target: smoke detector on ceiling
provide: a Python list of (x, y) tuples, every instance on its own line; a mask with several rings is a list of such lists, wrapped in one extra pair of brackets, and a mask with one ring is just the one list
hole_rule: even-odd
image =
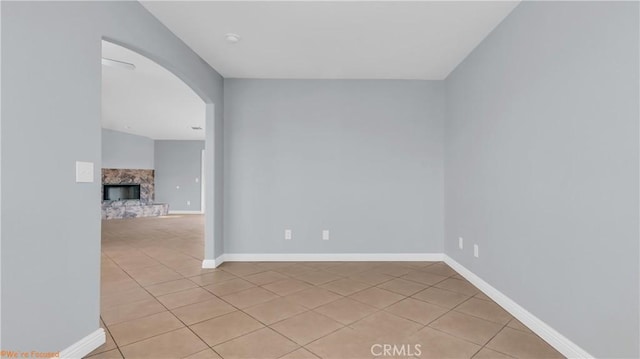
[(232, 33), (228, 33), (225, 36), (225, 40), (226, 38), (227, 42), (234, 44), (240, 41), (240, 36), (236, 34)]

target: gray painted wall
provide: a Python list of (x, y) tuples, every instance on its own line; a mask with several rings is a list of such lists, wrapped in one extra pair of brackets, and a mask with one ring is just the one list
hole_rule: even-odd
[[(207, 118), (207, 135), (216, 140), (207, 143), (212, 156), (221, 156), (222, 146), (220, 128), (222, 124), (222, 78), (180, 40), (136, 2), (2, 2), (2, 49), (1, 168), (1, 242), (2, 347), (13, 350), (58, 351), (66, 348), (99, 328), (100, 237), (101, 87), (101, 38), (105, 37), (131, 48), (153, 59), (179, 76), (207, 102), (216, 104), (215, 124), (212, 114)], [(74, 182), (76, 160), (95, 162), (95, 183), (79, 184)], [(222, 191), (221, 182), (212, 182), (209, 201)], [(212, 160), (208, 168), (213, 179), (214, 165)], [(207, 225), (213, 235), (213, 216)], [(48, 186), (43, 186), (43, 175)]]
[(169, 203), (169, 211), (201, 211), (201, 194), (202, 150), (204, 150), (204, 141), (174, 140), (155, 140), (155, 186), (156, 202)]
[[(608, 358), (639, 357), (639, 195), (639, 35), (638, 3), (590, 2), (523, 2), (447, 79), (446, 156), (446, 253), (596, 357)], [(480, 244), (480, 258), (472, 258), (472, 243)], [(465, 250), (459, 250), (456, 244), (460, 236), (465, 238)]]
[[(225, 188), (224, 229), (225, 253), (441, 253), (443, 238), (443, 129), (444, 90), (442, 81), (256, 80), (225, 80)], [(284, 231), (288, 228), (293, 230), (293, 240), (284, 241)], [(322, 229), (330, 230), (330, 241), (321, 240)]]
[(102, 129), (102, 168), (139, 169), (154, 169), (154, 140), (147, 137), (130, 134), (107, 129)]

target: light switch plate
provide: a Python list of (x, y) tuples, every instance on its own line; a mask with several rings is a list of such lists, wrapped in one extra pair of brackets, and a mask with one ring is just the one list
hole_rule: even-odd
[(322, 239), (325, 240), (329, 240), (329, 230), (323, 230), (322, 233)]
[(478, 258), (479, 256), (479, 248), (477, 244), (474, 244), (474, 257)]
[(94, 183), (94, 165), (92, 162), (88, 162), (76, 161), (76, 183)]

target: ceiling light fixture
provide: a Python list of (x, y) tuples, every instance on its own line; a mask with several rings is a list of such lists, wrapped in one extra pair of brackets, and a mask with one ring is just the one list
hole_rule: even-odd
[(232, 33), (228, 33), (225, 36), (225, 40), (226, 38), (227, 42), (234, 44), (240, 41), (240, 36), (236, 34)]
[(111, 59), (102, 57), (102, 65), (117, 68), (129, 70), (135, 70), (136, 66), (134, 64), (116, 60)]

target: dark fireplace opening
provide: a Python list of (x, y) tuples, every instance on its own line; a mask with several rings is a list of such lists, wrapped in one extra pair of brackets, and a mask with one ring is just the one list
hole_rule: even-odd
[(103, 187), (103, 200), (113, 201), (118, 200), (140, 200), (140, 184), (104, 184)]

